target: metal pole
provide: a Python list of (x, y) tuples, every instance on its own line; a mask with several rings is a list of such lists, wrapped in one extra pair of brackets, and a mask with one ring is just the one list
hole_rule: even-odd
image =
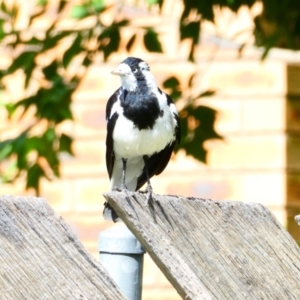
[(140, 300), (142, 293), (142, 283), (143, 261), (143, 256), (145, 252), (142, 246), (128, 228), (122, 223), (118, 223), (107, 230), (103, 231), (99, 234), (98, 247), (100, 255), (100, 261), (117, 284), (126, 298), (129, 300)]

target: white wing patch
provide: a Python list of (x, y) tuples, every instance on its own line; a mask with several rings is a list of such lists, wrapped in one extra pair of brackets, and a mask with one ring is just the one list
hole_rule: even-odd
[(119, 115), (123, 114), (123, 108), (121, 107), (120, 100), (118, 100), (113, 104), (109, 118), (110, 119), (116, 111)]

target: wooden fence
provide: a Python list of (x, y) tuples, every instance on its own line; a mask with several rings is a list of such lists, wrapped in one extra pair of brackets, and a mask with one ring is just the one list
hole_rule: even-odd
[[(146, 205), (146, 195), (142, 193), (131, 193), (113, 192), (104, 195), (128, 227), (136, 236), (153, 259), (174, 286), (183, 299), (300, 299), (300, 251), (298, 246), (289, 234), (278, 222), (265, 206), (255, 203), (245, 203), (225, 201), (216, 201), (175, 196), (164, 196), (154, 195), (153, 201)], [(119, 289), (100, 264), (91, 257), (65, 223), (48, 205), (45, 200), (39, 198), (2, 196), (0, 200), (0, 299), (6, 300), (33, 299), (124, 299)]]

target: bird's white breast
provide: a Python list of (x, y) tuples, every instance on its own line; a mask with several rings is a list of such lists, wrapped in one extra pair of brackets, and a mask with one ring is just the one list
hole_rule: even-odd
[(133, 122), (126, 118), (123, 114), (123, 109), (120, 105), (119, 101), (116, 102), (112, 110), (118, 112), (119, 116), (116, 122), (113, 133), (114, 149), (115, 154), (124, 158), (129, 158), (146, 155), (151, 155), (162, 150), (170, 143), (174, 140), (174, 135), (175, 121), (172, 112), (167, 104), (167, 100), (165, 94), (158, 94), (160, 107), (164, 112), (162, 116), (157, 119), (152, 129), (144, 129), (140, 130), (135, 126)]

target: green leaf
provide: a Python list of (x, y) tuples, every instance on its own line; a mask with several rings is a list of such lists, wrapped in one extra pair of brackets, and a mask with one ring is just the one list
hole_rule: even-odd
[[(211, 139), (223, 139), (220, 135), (215, 132), (214, 126), (217, 112), (213, 109), (205, 106), (200, 106), (196, 107), (190, 104), (183, 109), (180, 113), (181, 132), (182, 136), (182, 141), (176, 150), (181, 149), (185, 150), (186, 154), (192, 156), (196, 159), (201, 161), (206, 162), (206, 158), (207, 152), (203, 145), (206, 140)], [(189, 118), (194, 118), (198, 125), (194, 128), (189, 128), (188, 124)]]
[(44, 6), (48, 4), (48, 0), (38, 0), (37, 3), (38, 6)]
[(60, 0), (58, 10), (58, 12), (61, 12), (65, 7), (68, 2), (64, 0)]
[(182, 22), (180, 24), (180, 39), (183, 40), (185, 39), (190, 38), (192, 39), (194, 44), (196, 44), (199, 42), (200, 30), (200, 21), (195, 21), (197, 22), (188, 22), (190, 23)]
[(191, 46), (188, 58), (189, 61), (194, 62), (195, 62), (194, 55), (195, 46), (196, 44), (195, 45), (194, 40)]
[(82, 19), (89, 15), (88, 7), (84, 5), (75, 5), (72, 9), (71, 14), (71, 18), (78, 19)]
[(59, 151), (62, 152), (66, 152), (72, 155), (74, 155), (71, 147), (72, 145), (73, 139), (69, 136), (65, 134), (62, 134), (59, 140)]
[(131, 49), (136, 39), (136, 34), (133, 34), (135, 35), (131, 35), (133, 36), (131, 37), (126, 45), (126, 50), (129, 52)]
[(196, 73), (193, 73), (190, 77), (188, 82), (188, 86), (191, 88), (193, 85), (193, 81), (196, 75)]
[(169, 78), (163, 82), (163, 87), (166, 88), (171, 88), (173, 89), (179, 86), (180, 84), (179, 80), (175, 77), (173, 76)]
[(152, 28), (148, 28), (145, 35), (144, 36), (144, 44), (146, 48), (149, 52), (163, 52), (162, 47), (157, 34)]
[(46, 37), (42, 46), (41, 52), (51, 49), (54, 47), (56, 47), (58, 43), (66, 37), (73, 33), (74, 32), (70, 30), (58, 31), (58, 32), (49, 29), (46, 33)]
[(194, 116), (196, 120), (198, 120), (200, 125), (197, 127), (198, 131), (196, 130), (195, 132), (197, 136), (203, 138), (201, 139), (205, 140), (213, 138), (223, 138), (215, 131), (214, 126), (216, 118), (217, 111), (209, 107), (205, 106), (200, 106), (196, 107), (190, 106), (189, 111), (189, 116)]
[(25, 72), (31, 68), (34, 63), (34, 60), (36, 56), (38, 53), (35, 51), (24, 51), (26, 52), (22, 52), (18, 57), (14, 59), (12, 64), (10, 66), (7, 71), (7, 74), (11, 74), (15, 72), (17, 70), (22, 68)]
[(202, 97), (207, 97), (212, 96), (217, 92), (214, 90), (207, 90), (205, 91), (200, 93), (195, 99), (201, 98)]
[(82, 63), (83, 66), (88, 67), (92, 62), (92, 54), (88, 52), (87, 52), (84, 59)]
[(180, 83), (178, 79), (175, 77), (173, 76), (167, 79), (163, 82), (163, 87), (171, 90), (169, 93), (170, 97), (175, 101), (181, 97), (182, 96), (182, 92), (180, 87)]
[[(42, 16), (45, 12), (45, 7), (42, 7), (38, 12), (30, 16), (29, 20), (29, 24), (27, 25), (31, 25), (35, 18), (36, 19), (38, 17)], [(34, 36), (32, 39), (36, 39)]]
[[(196, 6), (197, 11), (201, 17), (202, 18), (208, 20), (212, 22), (214, 22), (214, 13), (213, 8), (214, 6), (212, 2), (210, 0), (208, 4), (207, 1), (195, 1), (194, 3)], [(223, 1), (220, 3), (223, 3), (224, 0), (220, 0)]]
[(6, 35), (6, 33), (4, 29), (4, 20), (1, 20), (0, 18), (0, 42)]
[(42, 137), (47, 143), (48, 144), (52, 144), (53, 142), (56, 138), (56, 136), (54, 128), (48, 128), (44, 133)]
[(123, 20), (122, 20), (113, 24), (112, 26), (116, 26), (120, 27), (125, 26), (129, 24), (129, 20), (125, 19)]
[(24, 99), (18, 102), (14, 105), (13, 112), (14, 112), (17, 107), (22, 106), (24, 107), (24, 110), (21, 116), (21, 119), (23, 116), (31, 105), (35, 105), (38, 107), (38, 105), (36, 105), (38, 103), (38, 99), (37, 95), (35, 95)]
[(164, 1), (165, 0), (159, 0), (157, 1), (159, 6), (160, 12), (162, 12), (162, 8)]
[(30, 81), (32, 77), (32, 74), (36, 66), (35, 61), (34, 63), (34, 59), (31, 64), (29, 64), (25, 69), (24, 67), (25, 77), (25, 82), (24, 87), (27, 88)]
[(60, 176), (59, 169), (59, 160), (56, 152), (48, 152), (46, 156), (45, 157), (55, 176), (59, 177)]
[(2, 179), (4, 183), (7, 183), (12, 182), (15, 176), (15, 175), (18, 171), (18, 170), (17, 166), (16, 161), (9, 161), (4, 173), (2, 176)]
[(82, 37), (80, 33), (78, 33), (72, 44), (68, 50), (64, 53), (63, 58), (63, 65), (66, 69), (67, 68), (69, 64), (75, 55), (76, 56), (81, 51), (81, 47)]
[(96, 12), (100, 12), (105, 8), (105, 4), (104, 0), (92, 0), (91, 3), (91, 4), (93, 8)]
[(176, 102), (176, 100), (177, 100), (182, 96), (182, 92), (179, 90), (174, 90), (170, 93), (170, 97)]
[(5, 1), (1, 1), (1, 10), (5, 13), (7, 13), (8, 12), (7, 7)]
[(0, 161), (2, 161), (2, 160), (7, 158), (11, 155), (13, 151), (13, 147), (12, 142), (11, 140), (6, 140), (8, 141), (0, 142)]
[(116, 50), (118, 50), (121, 37), (120, 35), (119, 28), (116, 26), (111, 26), (103, 31), (99, 36), (98, 39), (100, 42), (99, 50), (103, 51), (104, 57), (105, 62), (111, 53), (118, 51)]
[(12, 103), (9, 103), (5, 105), (5, 107), (8, 113), (8, 117), (11, 118), (16, 109), (16, 105)]
[(55, 60), (53, 61), (47, 66), (42, 69), (43, 72), (46, 78), (46, 79), (50, 80), (54, 78), (57, 74), (58, 62)]
[(13, 143), (14, 151), (14, 152), (19, 153), (25, 154), (23, 153), (27, 152), (24, 150), (26, 149), (25, 144), (28, 137), (28, 130), (23, 131), (18, 137), (15, 138)]
[(146, 0), (147, 3), (151, 6), (158, 3), (160, 1), (158, 0)]
[(25, 43), (28, 45), (31, 45), (38, 46), (43, 42), (42, 40), (37, 38), (38, 37), (33, 37)]
[(39, 191), (39, 183), (41, 178), (44, 177), (45, 177), (45, 173), (41, 166), (37, 163), (35, 163), (28, 169), (27, 174), (27, 178), (26, 189), (32, 188), (36, 190), (37, 191)]
[(40, 137), (34, 136), (32, 136), (26, 140), (26, 152), (28, 153), (32, 151), (39, 151), (40, 148), (43, 147), (43, 142)]

